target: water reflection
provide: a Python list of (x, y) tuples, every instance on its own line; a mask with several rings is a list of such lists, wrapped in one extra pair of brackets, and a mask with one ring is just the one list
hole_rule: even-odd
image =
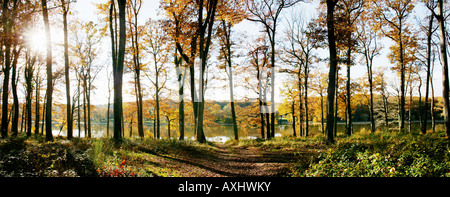
[[(233, 129), (232, 125), (219, 125), (215, 127), (205, 127), (204, 130), (207, 141), (222, 142), (226, 142), (227, 140), (234, 139)], [(105, 123), (92, 123), (91, 135), (93, 138), (106, 137), (112, 137), (113, 133), (113, 127), (111, 123), (108, 136), (107, 131)], [(240, 130), (239, 135), (240, 139), (255, 139), (261, 137), (259, 126), (251, 129)], [(292, 125), (276, 125), (275, 130), (275, 137), (292, 136), (293, 132)], [(353, 126), (353, 132), (370, 132), (370, 123), (355, 123)], [(321, 124), (315, 123), (311, 123), (309, 126), (309, 135), (312, 136), (322, 132)], [(58, 124), (53, 124), (53, 136), (67, 136), (67, 131)], [(131, 136), (138, 137), (137, 128), (133, 128), (125, 127), (124, 133), (125, 137), (130, 137), (130, 130), (131, 132)], [(154, 137), (154, 130), (153, 125), (144, 125), (145, 137)], [(73, 132), (74, 137), (79, 137), (84, 138), (86, 134), (83, 124), (80, 133), (76, 125)], [(186, 127), (185, 132), (185, 139), (195, 140), (193, 128)], [(162, 124), (161, 127), (160, 134), (161, 138), (168, 138), (169, 135), (167, 125)], [(338, 134), (345, 132), (345, 123), (338, 123), (337, 128)], [(172, 139), (178, 139), (179, 132), (172, 127), (170, 135)], [(411, 124), (413, 132), (418, 132), (420, 127), (418, 121)], [(297, 124), (296, 136), (299, 136), (299, 128)], [(431, 128), (431, 123), (429, 123), (427, 128)], [(436, 124), (442, 124), (441, 122)], [(397, 125), (391, 125), (395, 127)]]

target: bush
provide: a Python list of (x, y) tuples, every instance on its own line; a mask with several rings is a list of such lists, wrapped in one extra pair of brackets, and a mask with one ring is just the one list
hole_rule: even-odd
[(356, 135), (342, 140), (338, 142), (329, 149), (319, 155), (317, 161), (311, 164), (309, 168), (303, 173), (292, 173), (300, 176), (351, 177), (433, 177), (450, 176), (450, 150), (448, 140), (432, 134), (426, 135), (396, 134), (398, 133), (384, 133), (382, 134)]

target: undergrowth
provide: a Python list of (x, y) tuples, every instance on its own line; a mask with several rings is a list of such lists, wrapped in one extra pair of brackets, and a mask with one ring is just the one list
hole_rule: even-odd
[(326, 150), (321, 152), (317, 158), (306, 169), (298, 164), (291, 169), (291, 176), (332, 177), (444, 177), (450, 177), (450, 155), (449, 140), (436, 133), (423, 135), (415, 134), (384, 133), (370, 134), (361, 133), (363, 134), (355, 134), (350, 137), (343, 137), (337, 140), (336, 144), (329, 146)]

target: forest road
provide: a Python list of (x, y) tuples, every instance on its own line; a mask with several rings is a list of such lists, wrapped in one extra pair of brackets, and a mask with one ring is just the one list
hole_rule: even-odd
[(247, 147), (236, 146), (216, 143), (210, 151), (206, 152), (190, 152), (187, 154), (177, 155), (177, 157), (165, 157), (172, 167), (179, 171), (183, 177), (279, 177), (288, 176), (290, 167), (295, 164), (298, 164), (299, 161), (308, 165), (313, 152), (306, 150), (299, 152), (299, 150), (280, 149), (272, 148), (268, 151), (261, 147), (255, 147), (251, 146)]

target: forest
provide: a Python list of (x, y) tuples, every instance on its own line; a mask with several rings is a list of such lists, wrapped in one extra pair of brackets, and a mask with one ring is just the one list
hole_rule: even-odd
[(0, 88), (1, 102), (0, 177), (245, 177), (250, 176), (317, 177), (450, 177), (450, 119), (448, 53), (450, 4), (443, 0), (141, 0), (1, 0), (0, 53)]

